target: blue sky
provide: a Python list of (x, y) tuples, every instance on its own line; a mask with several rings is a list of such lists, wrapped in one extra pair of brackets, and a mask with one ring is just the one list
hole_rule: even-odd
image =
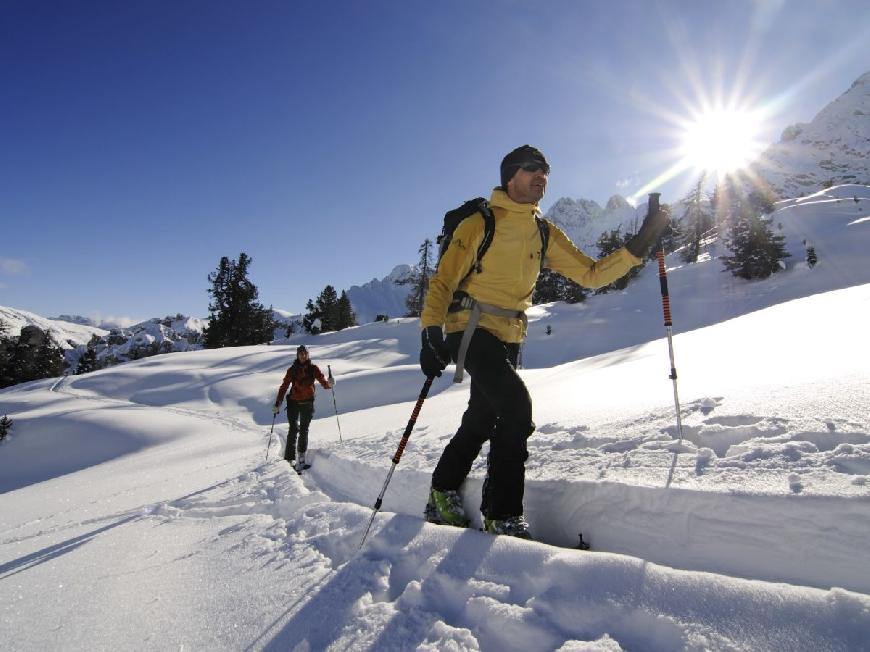
[[(616, 192), (630, 197), (674, 163), (683, 119), (705, 99), (728, 98), (766, 110), (758, 140), (773, 143), (787, 124), (809, 120), (870, 67), (870, 4), (866, 0), (667, 2), (401, 1), (311, 2), (50, 2), (13, 0), (0, 5), (0, 142), (0, 304), (51, 316), (66, 313), (139, 320), (177, 312), (206, 316), (208, 279), (221, 257), (247, 252), (254, 260), (250, 275), (264, 304), (298, 311), (328, 283), (340, 289), (388, 274), (395, 264), (415, 262), (420, 241), (437, 233), (444, 211), (497, 185), (500, 158), (515, 146), (530, 142), (544, 151), (553, 166), (544, 210), (561, 196), (584, 197), (603, 203)], [(657, 185), (665, 201), (678, 199), (697, 176), (693, 170)]]

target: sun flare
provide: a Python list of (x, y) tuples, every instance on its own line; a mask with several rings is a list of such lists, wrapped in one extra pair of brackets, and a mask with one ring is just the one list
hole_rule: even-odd
[(694, 120), (686, 125), (682, 145), (682, 151), (687, 163), (700, 171), (714, 172), (723, 175), (741, 169), (751, 162), (762, 149), (757, 139), (761, 121), (750, 111), (720, 109), (707, 111), (696, 116)]

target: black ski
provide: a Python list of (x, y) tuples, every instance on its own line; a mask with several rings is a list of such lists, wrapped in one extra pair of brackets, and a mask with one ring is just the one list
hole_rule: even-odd
[[(430, 524), (464, 529), (471, 526), (458, 526), (450, 524), (440, 519), (432, 513), (428, 504), (424, 516), (424, 520)], [(578, 533), (579, 541), (577, 545), (573, 546), (554, 546), (561, 547), (573, 550), (587, 551), (591, 549), (589, 543), (584, 540), (582, 533)], [(542, 543), (546, 545), (555, 545), (533, 539), (527, 539), (534, 542)], [(486, 533), (483, 528), (477, 528), (478, 531)], [(495, 536), (508, 536), (506, 535), (492, 535)]]

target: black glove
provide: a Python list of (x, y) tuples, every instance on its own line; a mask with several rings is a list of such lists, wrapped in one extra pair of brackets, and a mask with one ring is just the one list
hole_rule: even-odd
[(639, 258), (644, 258), (647, 254), (652, 246), (658, 241), (669, 222), (669, 217), (666, 211), (657, 206), (651, 207), (651, 208), (644, 220), (638, 233), (625, 244), (625, 248), (633, 255)]
[(441, 326), (430, 326), (422, 330), (421, 337), (422, 343), (420, 355), (420, 366), (424, 374), (428, 378), (441, 376), (441, 371), (445, 369), (450, 360), (450, 356), (449, 351), (444, 342)]

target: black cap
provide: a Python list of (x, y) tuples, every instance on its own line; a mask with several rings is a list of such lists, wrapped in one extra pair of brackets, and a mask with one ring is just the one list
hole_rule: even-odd
[(302, 352), (308, 353), (308, 351), (304, 344), (300, 344), (297, 348), (297, 352), (296, 350), (297, 355)]
[(550, 168), (548, 163), (542, 152), (536, 148), (526, 144), (515, 149), (504, 157), (500, 165), (501, 188), (506, 190), (508, 183), (522, 165), (529, 163), (537, 163), (543, 167), (548, 174)]

